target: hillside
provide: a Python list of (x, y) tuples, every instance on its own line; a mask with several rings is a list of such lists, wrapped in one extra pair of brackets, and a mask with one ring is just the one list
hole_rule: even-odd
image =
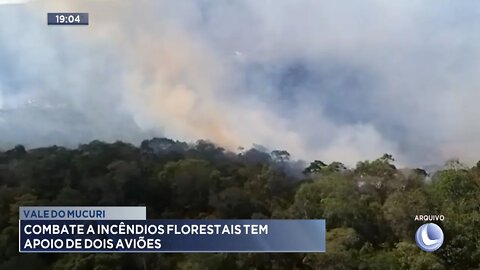
[[(301, 173), (297, 173), (298, 163), (291, 162), (287, 151), (279, 150), (268, 153), (255, 149), (244, 150), (240, 153), (231, 153), (209, 142), (200, 141), (193, 145), (164, 138), (143, 141), (140, 147), (121, 142), (111, 144), (97, 141), (71, 149), (55, 146), (26, 150), (22, 145), (0, 153), (0, 269), (38, 269), (299, 269), (477, 269), (480, 265), (480, 202), (480, 166), (470, 168), (456, 167), (439, 170), (426, 181), (427, 173), (420, 169), (398, 169), (393, 164), (393, 157), (387, 154), (372, 161), (360, 161), (355, 168), (346, 168), (340, 161), (328, 164), (318, 160), (312, 161)], [(291, 218), (308, 219), (323, 218), (327, 219), (327, 252), (322, 254), (44, 254), (18, 254), (18, 208), (22, 205), (146, 205), (149, 219), (172, 218), (238, 218), (242, 219)], [(438, 252), (431, 254), (423, 252), (414, 244), (414, 232), (421, 223), (414, 221), (415, 215), (442, 214), (446, 218), (440, 224), (445, 233), (445, 244)]]

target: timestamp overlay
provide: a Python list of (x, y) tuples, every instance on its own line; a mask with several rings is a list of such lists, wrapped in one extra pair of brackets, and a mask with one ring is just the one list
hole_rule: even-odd
[(47, 13), (47, 21), (48, 25), (89, 25), (89, 14), (87, 13)]

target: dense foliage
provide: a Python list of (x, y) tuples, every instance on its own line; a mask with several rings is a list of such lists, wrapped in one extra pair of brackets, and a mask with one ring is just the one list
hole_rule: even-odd
[[(120, 142), (110, 144), (97, 141), (71, 149), (56, 146), (29, 150), (22, 146), (0, 153), (0, 269), (97, 269), (358, 269), (478, 269), (480, 265), (480, 167), (467, 168), (456, 161), (449, 162), (448, 166), (430, 176), (422, 169), (399, 169), (394, 166), (392, 156), (385, 155), (376, 160), (359, 162), (355, 168), (348, 168), (338, 161), (329, 164), (316, 160), (298, 172), (298, 163), (290, 162), (288, 152), (282, 150), (266, 153), (256, 149), (243, 150), (238, 154), (229, 152), (203, 140), (193, 145), (163, 138), (142, 142), (140, 147)], [(323, 218), (327, 220), (327, 252), (319, 254), (22, 254), (18, 254), (18, 207), (22, 205), (146, 205), (149, 218), (303, 218), (308, 219)], [(415, 214), (443, 214), (447, 218), (438, 224), (443, 228), (446, 239), (443, 247), (435, 253), (424, 253), (414, 244), (414, 232), (421, 223), (414, 220)]]

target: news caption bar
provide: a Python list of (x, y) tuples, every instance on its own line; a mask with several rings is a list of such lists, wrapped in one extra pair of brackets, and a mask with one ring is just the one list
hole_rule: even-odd
[(314, 252), (325, 252), (325, 220), (211, 220), (207, 219), (197, 220), (186, 219), (174, 220), (146, 220), (146, 207), (19, 207), (19, 253), (73, 253), (77, 252), (94, 253), (130, 252), (141, 253), (154, 252), (165, 253), (244, 252), (307, 253)]

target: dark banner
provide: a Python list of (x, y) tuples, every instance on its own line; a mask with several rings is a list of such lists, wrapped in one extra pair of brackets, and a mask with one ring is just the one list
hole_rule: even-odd
[(320, 220), (20, 220), (20, 252), (325, 252), (325, 220)]

